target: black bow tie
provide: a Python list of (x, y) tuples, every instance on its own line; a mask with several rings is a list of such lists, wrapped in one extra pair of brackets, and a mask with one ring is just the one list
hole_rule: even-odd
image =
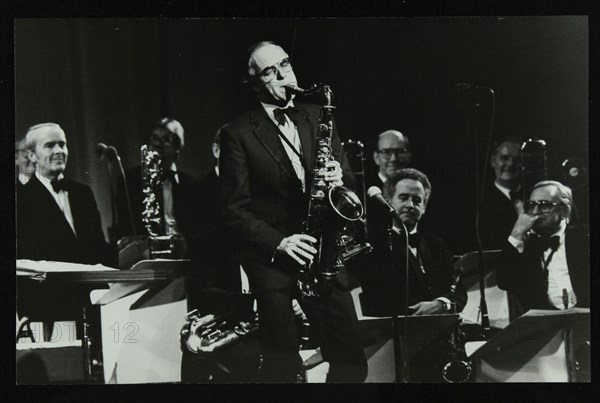
[(296, 121), (296, 115), (299, 110), (299, 108), (295, 107), (289, 107), (285, 108), (277, 108), (273, 110), (274, 116), (280, 125), (284, 126), (286, 122), (285, 116), (283, 115), (287, 115), (291, 120)]
[(535, 242), (540, 246), (540, 249), (544, 251), (548, 249), (552, 249), (553, 251), (557, 250), (557, 249), (560, 244), (560, 237), (557, 235), (550, 237), (538, 237)]
[(63, 179), (59, 179), (61, 180), (53, 180), (50, 182), (54, 191), (57, 193), (59, 193), (61, 189), (62, 190), (66, 191), (67, 189), (67, 184), (65, 180)]
[[(417, 248), (422, 237), (421, 233), (417, 232), (408, 235), (408, 242), (411, 248)], [(404, 237), (401, 233), (397, 235), (401, 238), (398, 239), (403, 242), (404, 241)]]

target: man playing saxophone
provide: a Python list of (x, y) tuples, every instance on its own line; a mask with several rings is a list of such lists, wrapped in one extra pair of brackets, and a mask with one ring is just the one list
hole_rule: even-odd
[[(251, 288), (257, 299), (260, 331), (260, 345), (263, 358), (261, 380), (267, 382), (295, 382), (301, 364), (291, 299), (297, 294), (296, 284), (299, 269), (312, 261), (316, 253), (314, 237), (302, 233), (302, 222), (306, 217), (308, 202), (307, 189), (311, 189), (312, 171), (317, 153), (315, 143), (319, 122), (320, 107), (314, 105), (295, 103), (293, 89), (297, 87), (297, 80), (289, 56), (281, 47), (271, 42), (261, 42), (249, 47), (246, 70), (247, 81), (258, 101), (253, 108), (244, 113), (222, 130), (220, 168), (225, 219), (231, 235), (239, 247), (243, 266), (247, 269)], [(362, 382), (366, 376), (367, 364), (358, 334), (357, 321), (350, 294), (344, 287), (344, 270), (336, 276), (330, 292), (318, 297), (307, 297), (302, 300), (303, 308), (317, 336), (323, 357), (330, 365), (327, 381)], [(323, 180), (332, 185), (352, 184), (352, 177), (338, 137), (334, 135), (332, 143), (333, 160), (326, 164)]]

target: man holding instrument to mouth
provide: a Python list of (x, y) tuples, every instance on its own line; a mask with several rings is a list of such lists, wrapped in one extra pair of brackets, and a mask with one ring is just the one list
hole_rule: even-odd
[[(296, 286), (298, 270), (312, 260), (316, 252), (314, 237), (302, 233), (302, 223), (306, 216), (312, 169), (315, 164), (315, 140), (318, 128), (320, 107), (316, 105), (294, 103), (294, 93), (298, 92), (297, 81), (289, 56), (281, 47), (271, 42), (261, 42), (249, 47), (246, 74), (247, 80), (259, 103), (223, 128), (221, 135), (220, 171), (222, 176), (222, 197), (227, 228), (240, 249), (241, 262), (248, 273), (251, 288), (257, 299), (260, 331), (260, 344), (263, 361), (260, 379), (266, 382), (295, 382), (301, 363), (291, 298), (298, 293)], [(366, 378), (367, 367), (357, 328), (357, 321), (350, 294), (345, 288), (343, 270), (335, 279), (331, 292), (324, 296), (303, 298), (302, 305), (318, 339), (323, 357), (330, 365), (327, 382), (361, 382)], [(353, 179), (338, 137), (334, 135), (332, 142), (334, 161), (328, 162), (323, 177), (326, 182), (333, 185), (351, 184)]]

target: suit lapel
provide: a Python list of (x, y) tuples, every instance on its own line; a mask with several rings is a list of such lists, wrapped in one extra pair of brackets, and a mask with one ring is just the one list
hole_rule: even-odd
[(250, 114), (250, 122), (253, 134), (262, 145), (270, 156), (276, 161), (281, 171), (287, 176), (291, 178), (295, 178), (295, 173), (292, 173), (292, 169), (291, 162), (284, 149), (278, 134), (276, 126), (267, 115), (262, 107), (258, 107), (253, 109)]
[[(41, 182), (35, 176), (30, 179), (31, 190), (36, 204), (33, 208), (41, 214), (39, 215), (45, 219), (43, 220), (50, 220), (55, 222), (63, 228), (62, 230), (69, 233), (74, 237), (76, 237), (64, 214), (60, 209), (56, 201)], [(69, 191), (69, 198), (71, 198), (71, 191)], [(75, 215), (72, 209), (73, 216)]]

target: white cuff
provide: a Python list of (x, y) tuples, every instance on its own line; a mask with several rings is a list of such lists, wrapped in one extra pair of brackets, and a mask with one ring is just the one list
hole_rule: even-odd
[(519, 253), (523, 253), (524, 247), (524, 242), (519, 240), (512, 236), (509, 236), (508, 241)]

